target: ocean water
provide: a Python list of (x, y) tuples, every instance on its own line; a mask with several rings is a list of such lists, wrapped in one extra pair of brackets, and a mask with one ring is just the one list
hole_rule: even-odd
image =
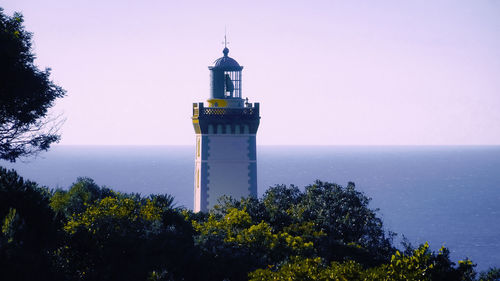
[[(404, 234), (415, 246), (428, 240), (432, 250), (437, 250), (443, 245), (450, 247), (452, 260), (456, 261), (468, 257), (478, 264), (477, 269), (484, 270), (493, 266), (500, 267), (500, 146), (301, 146), (258, 146), (258, 192), (260, 196), (268, 187), (277, 184), (294, 184), (300, 187), (313, 183), (315, 179), (346, 185), (349, 180), (355, 182), (357, 188), (372, 198), (371, 207), (380, 209), (378, 213), (383, 220), (386, 228), (399, 234), (398, 239)], [(67, 188), (80, 176), (93, 178), (97, 184), (107, 186), (119, 191), (139, 193), (146, 195), (153, 193), (168, 193), (175, 196), (177, 205), (192, 208), (193, 200), (194, 147), (188, 146), (57, 146), (28, 162), (11, 163), (0, 161), (0, 165), (17, 170), (20, 175), (51, 188)]]

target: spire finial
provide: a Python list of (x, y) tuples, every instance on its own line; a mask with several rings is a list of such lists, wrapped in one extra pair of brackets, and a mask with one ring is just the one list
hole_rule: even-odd
[(225, 26), (224, 42), (222, 42), (224, 45), (223, 53), (225, 57), (226, 55), (226, 58), (229, 52), (229, 48), (228, 50), (227, 45), (231, 42), (227, 42), (227, 35), (226, 28)]
[(227, 44), (229, 44), (229, 42), (227, 42), (226, 37), (227, 33), (226, 26), (225, 27), (225, 31), (224, 40), (224, 44), (225, 48), (227, 48)]

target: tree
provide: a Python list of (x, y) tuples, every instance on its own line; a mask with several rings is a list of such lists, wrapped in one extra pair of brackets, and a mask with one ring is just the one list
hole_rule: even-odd
[(23, 24), (23, 17), (19, 12), (10, 17), (4, 14), (0, 7), (0, 159), (8, 160), (13, 162), (20, 157), (32, 155), (48, 149), (52, 143), (59, 141), (60, 137), (57, 133), (60, 123), (57, 118), (47, 118), (47, 110), (53, 106), (56, 99), (65, 96), (65, 90), (50, 80), (50, 69), (40, 70), (34, 63), (35, 56), (32, 52), (32, 33), (25, 31)]
[(392, 243), (393, 233), (384, 231), (382, 220), (376, 216), (377, 209), (369, 208), (370, 199), (361, 192), (355, 189), (355, 184), (351, 182), (345, 187), (333, 183), (323, 182), (318, 180), (313, 184), (305, 187), (304, 197), (294, 210), (295, 215), (299, 220), (313, 221), (323, 231), (327, 234), (317, 245), (321, 255), (331, 261), (341, 261), (347, 259), (351, 259), (366, 265), (376, 265), (388, 260), (394, 250)]
[(219, 204), (208, 213), (198, 213), (174, 207), (174, 198), (169, 195), (152, 195), (145, 197), (135, 194), (120, 193), (98, 185), (88, 178), (79, 178), (68, 191), (58, 190), (54, 191), (39, 187), (34, 183), (25, 181), (14, 172), (0, 168), (0, 280), (208, 280), (371, 280), (400, 281), (404, 280), (441, 281), (500, 281), (500, 269), (494, 268), (477, 276), (474, 263), (468, 259), (452, 262), (449, 257), (450, 251), (443, 247), (437, 252), (431, 252), (427, 243), (416, 248), (406, 241), (402, 252), (392, 247), (390, 239), (384, 233), (380, 219), (375, 216), (376, 211), (368, 208), (369, 198), (355, 190), (354, 183), (349, 183), (346, 188), (336, 184), (318, 181), (301, 191), (297, 187), (280, 185), (270, 188), (262, 198), (221, 199)]
[(69, 190), (57, 189), (50, 199), (50, 205), (57, 214), (62, 216), (65, 220), (69, 219), (74, 215), (84, 212), (87, 206), (93, 203), (97, 200), (112, 196), (116, 196), (117, 193), (108, 188), (98, 186), (91, 178), (79, 177), (75, 183), (73, 183)]
[(496, 268), (491, 268), (487, 271), (483, 272), (481, 272), (479, 277), (479, 281), (500, 281), (500, 268), (498, 268), (494, 267)]
[(66, 280), (145, 280), (150, 275), (156, 279), (179, 280), (196, 272), (190, 258), (194, 251), (193, 237), (191, 224), (184, 219), (180, 212), (172, 207), (173, 197), (166, 195), (152, 195), (146, 199), (135, 196), (117, 194), (92, 202), (80, 213), (74, 213), (63, 228), (67, 234), (65, 243), (57, 251), (57, 265), (66, 276)]
[[(353, 260), (360, 263), (364, 266), (372, 266), (381, 264), (389, 260), (395, 250), (392, 245), (392, 233), (384, 230), (382, 220), (375, 215), (377, 211), (368, 207), (371, 199), (355, 189), (355, 185), (351, 182), (345, 187), (332, 183), (317, 181), (313, 184), (305, 187), (303, 192), (294, 186), (277, 185), (268, 189), (260, 200), (249, 198), (238, 201), (228, 198), (221, 198), (220, 203), (211, 212), (218, 215), (226, 215), (231, 208), (243, 209), (251, 216), (253, 225), (263, 221), (267, 222), (275, 233), (285, 232), (295, 236), (299, 236), (313, 243), (318, 255), (330, 262), (335, 261)], [(324, 235), (314, 235), (320, 232)]]
[(386, 235), (382, 222), (376, 215), (376, 211), (369, 208), (370, 199), (355, 189), (354, 183), (350, 183), (345, 187), (332, 183), (317, 181), (312, 185), (307, 186), (303, 192), (295, 186), (277, 185), (268, 189), (261, 198), (244, 198), (237, 200), (227, 197), (222, 197), (207, 218), (192, 221), (197, 234), (194, 240), (211, 262), (211, 280), (246, 280), (247, 276), (242, 273), (269, 266), (276, 267), (289, 261), (290, 257), (313, 258), (320, 257), (327, 263), (334, 261), (339, 262), (351, 260), (365, 266), (376, 266), (388, 261), (395, 250), (392, 246), (391, 234)]
[(202, 222), (192, 221), (194, 228), (198, 234), (195, 238), (196, 243), (207, 257), (210, 265), (209, 271), (205, 269), (204, 280), (247, 280), (247, 273), (256, 269), (281, 262), (291, 256), (299, 255), (307, 257), (314, 254), (314, 245), (309, 237), (323, 235), (312, 230), (313, 225), (302, 227), (300, 235), (291, 234), (289, 229), (285, 227), (282, 231), (274, 231), (271, 225), (264, 221), (256, 222), (245, 209), (229, 208), (224, 215), (210, 214), (207, 220)]
[(453, 263), (449, 260), (448, 255), (449, 251), (444, 247), (437, 253), (429, 252), (429, 245), (426, 243), (406, 253), (401, 253), (397, 251), (391, 257), (390, 261), (377, 267), (365, 268), (360, 264), (352, 260), (348, 260), (341, 263), (335, 261), (327, 265), (325, 261), (320, 257), (314, 258), (305, 258), (298, 256), (294, 257), (276, 268), (270, 267), (256, 270), (248, 274), (251, 281), (264, 280), (322, 280), (327, 281), (332, 280), (345, 281), (350, 280), (355, 281), (359, 280), (388, 281), (401, 281), (412, 280), (416, 281), (447, 280), (456, 280), (471, 281), (476, 280), (475, 275), (474, 266), (470, 260), (459, 261), (459, 265), (455, 268)]
[(49, 205), (50, 193), (47, 189), (38, 187), (34, 182), (24, 181), (14, 170), (9, 171), (4, 168), (0, 167), (0, 271), (2, 280), (58, 280), (58, 271), (53, 268), (51, 262), (51, 252), (56, 249), (59, 238), (58, 231), (60, 226), (54, 218), (54, 213)]

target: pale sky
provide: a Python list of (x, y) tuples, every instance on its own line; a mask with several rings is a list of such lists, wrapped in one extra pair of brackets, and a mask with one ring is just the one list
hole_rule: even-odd
[(37, 66), (53, 68), (52, 78), (69, 93), (56, 104), (55, 112), (64, 114), (66, 121), (61, 131), (63, 144), (150, 145), (193, 144), (195, 138), (191, 121), (192, 103), (206, 100), (209, 95), (209, 65), (222, 54), (224, 31), (226, 26), (231, 56), (243, 66), (243, 96), (261, 104), (261, 123), (258, 134), (258, 144), (323, 145), (395, 145), (500, 144), (500, 0), (456, 1), (332, 1), (140, 1), (108, 0), (104, 1), (2, 0), (0, 4), (10, 16), (15, 10), (24, 13), (26, 29), (33, 32)]

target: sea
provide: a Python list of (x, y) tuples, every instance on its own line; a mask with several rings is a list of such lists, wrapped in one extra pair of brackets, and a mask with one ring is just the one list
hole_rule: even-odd
[[(302, 188), (313, 183), (317, 179), (344, 185), (351, 181), (355, 182), (356, 188), (372, 199), (369, 207), (378, 209), (377, 215), (382, 218), (385, 228), (398, 234), (395, 240), (397, 246), (404, 235), (414, 246), (428, 241), (432, 250), (437, 251), (443, 245), (449, 248), (453, 262), (469, 257), (476, 265), (478, 270), (486, 270), (490, 267), (500, 267), (500, 146), (259, 146), (257, 155), (258, 163), (258, 193), (261, 197), (268, 187), (278, 184), (293, 184)], [(58, 145), (34, 158), (13, 163), (0, 160), (0, 166), (15, 169), (21, 176), (53, 189), (59, 188), (66, 189), (80, 177), (91, 177), (97, 184), (128, 193), (139, 193), (143, 195), (168, 193), (174, 196), (176, 205), (192, 209), (193, 204), (194, 146), (68, 146)]]

